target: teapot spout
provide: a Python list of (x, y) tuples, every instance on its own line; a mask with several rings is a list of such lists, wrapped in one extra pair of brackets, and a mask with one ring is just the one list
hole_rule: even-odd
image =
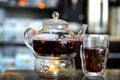
[(82, 39), (83, 37), (84, 36), (88, 26), (87, 24), (83, 24), (81, 30), (78, 32), (77, 37), (79, 35)]

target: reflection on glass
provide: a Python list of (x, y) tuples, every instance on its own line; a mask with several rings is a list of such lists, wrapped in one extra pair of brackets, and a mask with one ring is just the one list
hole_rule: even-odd
[[(59, 78), (53, 78), (49, 79), (51, 78), (47, 79), (49, 78), (37, 77), (36, 80), (62, 80)], [(70, 77), (66, 78), (61, 79), (63, 80), (74, 80)]]
[(83, 76), (82, 80), (103, 80), (105, 79), (101, 76)]

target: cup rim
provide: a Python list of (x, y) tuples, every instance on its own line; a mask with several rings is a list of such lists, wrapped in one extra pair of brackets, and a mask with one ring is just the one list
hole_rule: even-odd
[(97, 37), (102, 37), (100, 36), (108, 37), (109, 39), (110, 35), (108, 34), (85, 34), (85, 36)]
[(109, 36), (109, 34), (93, 34), (89, 33), (91, 34), (88, 33), (84, 35), (96, 35), (94, 36), (98, 35)]

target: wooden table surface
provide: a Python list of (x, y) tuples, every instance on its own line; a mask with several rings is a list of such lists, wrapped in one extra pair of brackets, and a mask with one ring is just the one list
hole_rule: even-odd
[(73, 74), (70, 78), (62, 79), (47, 79), (36, 76), (38, 75), (32, 70), (6, 70), (0, 78), (0, 80), (120, 80), (120, 69), (107, 69), (103, 77), (102, 77), (95, 79), (90, 79), (89, 77), (89, 79), (85, 77), (80, 69), (77, 69), (77, 70), (73, 72)]

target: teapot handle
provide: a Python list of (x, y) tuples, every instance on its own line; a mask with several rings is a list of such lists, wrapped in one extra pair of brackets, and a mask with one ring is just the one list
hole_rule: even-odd
[[(30, 27), (26, 29), (24, 33), (24, 41), (27, 47), (28, 47), (34, 52), (32, 45), (32, 43), (31, 43), (33, 39), (33, 38), (38, 31), (35, 29), (31, 27)], [(32, 31), (32, 34), (29, 32)]]

